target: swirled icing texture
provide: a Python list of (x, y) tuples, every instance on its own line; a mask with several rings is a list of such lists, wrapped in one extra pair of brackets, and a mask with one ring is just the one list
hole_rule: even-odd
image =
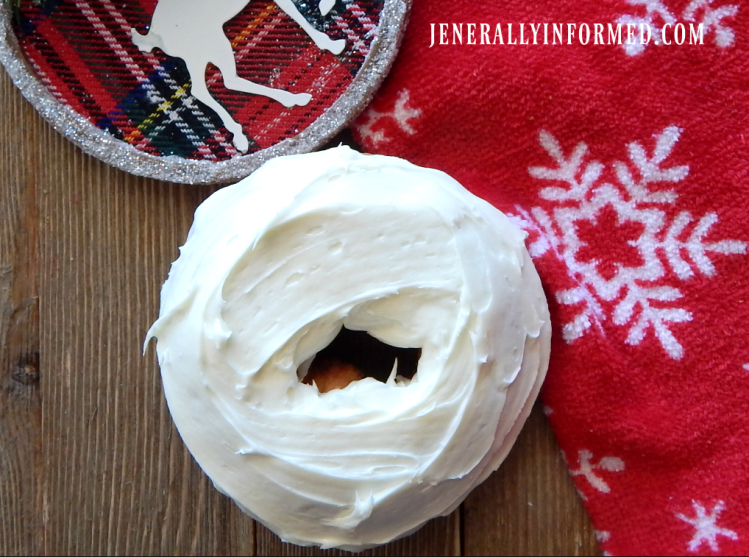
[[(217, 488), (288, 542), (358, 550), (411, 533), (431, 517), (449, 513), (503, 461), (527, 416), (547, 369), (550, 337), (549, 315), (540, 281), (523, 244), (524, 234), (495, 208), (471, 194), (445, 173), (417, 167), (401, 159), (364, 155), (341, 146), (324, 152), (275, 159), (236, 185), (217, 191), (198, 208), (192, 228), (162, 290), (160, 316), (148, 335), (158, 337), (157, 349), (168, 406), (184, 441)], [(324, 394), (298, 380), (297, 368), (332, 341), (342, 327), (366, 332), (391, 346), (423, 349), (412, 381), (390, 379), (385, 384), (369, 377)]]

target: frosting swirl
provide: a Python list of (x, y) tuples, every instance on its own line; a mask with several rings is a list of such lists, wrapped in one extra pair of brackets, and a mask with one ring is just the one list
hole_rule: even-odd
[[(401, 159), (361, 154), (341, 147), (318, 153), (273, 159), (240, 183), (216, 192), (199, 207), (187, 240), (162, 289), (160, 316), (147, 335), (158, 338), (157, 349), (168, 406), (185, 443), (219, 490), (230, 496), (248, 513), (291, 543), (358, 550), (408, 534), (432, 517), (449, 513), (504, 460), (539, 390), (548, 363), (550, 334), (549, 315), (541, 284), (523, 243), (524, 235), (505, 216), (442, 172), (417, 167)], [(422, 349), (416, 374), (411, 381), (391, 376), (386, 383), (368, 377), (324, 394), (299, 380), (297, 370), (335, 338), (342, 326), (367, 333), (394, 347)]]

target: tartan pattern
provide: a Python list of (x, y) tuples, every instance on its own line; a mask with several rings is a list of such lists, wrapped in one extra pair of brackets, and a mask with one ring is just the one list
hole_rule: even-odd
[[(38, 76), (60, 102), (68, 105), (96, 126), (140, 150), (156, 156), (176, 155), (188, 159), (220, 161), (239, 155), (218, 114), (190, 95), (190, 76), (182, 60), (166, 56), (159, 49), (144, 54), (131, 42), (130, 27), (145, 33), (157, 0), (48, 0), (38, 7), (32, 0), (23, 0), (13, 23), (22, 49)], [(256, 83), (293, 92), (310, 92), (314, 98), (307, 106), (287, 108), (269, 98), (225, 89), (220, 72), (210, 65), (205, 79), (213, 96), (241, 123), (250, 143), (249, 154), (271, 146), (304, 130), (322, 115), (346, 90), (361, 68), (375, 37), (384, 0), (338, 0), (329, 14), (322, 18), (314, 1), (294, 0), (302, 14), (316, 27), (335, 40), (343, 38), (348, 42), (343, 53), (337, 56), (317, 48), (304, 31), (271, 0), (251, 0), (246, 8), (223, 27), (233, 46), (239, 75)]]

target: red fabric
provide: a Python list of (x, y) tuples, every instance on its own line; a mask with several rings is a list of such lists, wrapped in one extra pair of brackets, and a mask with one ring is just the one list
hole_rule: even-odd
[[(739, 0), (595, 0), (523, 2), (416, 0), (400, 56), (380, 93), (354, 127), (365, 150), (403, 157), (417, 164), (442, 169), (505, 212), (530, 233), (527, 242), (546, 289), (554, 327), (551, 365), (542, 398), (574, 479), (592, 517), (602, 548), (612, 554), (747, 554), (749, 547), (749, 170), (749, 6)], [(508, 43), (507, 23), (512, 23), (515, 41), (522, 21), (527, 40), (531, 23), (615, 23), (622, 17), (649, 18), (656, 27), (668, 20), (706, 22), (704, 45), (647, 46), (638, 53), (617, 45), (467, 45), (468, 23), (490, 23), (492, 39), (498, 22)], [(431, 46), (431, 23), (448, 23), (463, 24), (463, 45)]]

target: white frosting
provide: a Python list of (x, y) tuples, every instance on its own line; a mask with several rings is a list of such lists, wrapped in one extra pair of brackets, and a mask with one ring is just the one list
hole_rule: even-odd
[[(196, 459), (219, 489), (288, 542), (358, 550), (405, 535), (435, 516), (449, 513), (504, 460), (537, 395), (548, 363), (550, 335), (549, 316), (541, 284), (524, 246), (524, 234), (495, 208), (471, 194), (445, 173), (417, 167), (401, 159), (363, 155), (341, 146), (324, 152), (274, 159), (243, 181), (214, 193), (196, 212), (194, 224), (162, 290), (160, 316), (147, 337), (155, 336), (167, 401), (181, 435)], [(324, 394), (298, 380), (297, 368), (332, 341), (342, 327), (365, 331), (389, 345), (423, 349), (413, 381), (363, 379)]]

